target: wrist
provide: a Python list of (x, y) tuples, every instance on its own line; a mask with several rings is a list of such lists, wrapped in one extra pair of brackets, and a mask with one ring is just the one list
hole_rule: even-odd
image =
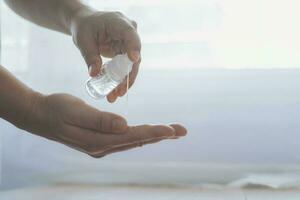
[(86, 17), (90, 16), (97, 12), (98, 11), (92, 8), (82, 4), (82, 5), (77, 8), (77, 9), (73, 11), (70, 17), (69, 24), (69, 31), (71, 35), (75, 26), (76, 27), (79, 22)]
[(25, 96), (24, 101), (25, 103), (24, 108), (20, 113), (20, 117), (18, 118), (18, 122), (15, 123), (15, 125), (19, 128), (29, 131), (33, 131), (35, 126), (35, 125), (40, 123), (41, 114), (40, 113), (42, 102), (44, 97), (45, 96), (40, 93), (33, 91), (29, 89), (26, 93)]

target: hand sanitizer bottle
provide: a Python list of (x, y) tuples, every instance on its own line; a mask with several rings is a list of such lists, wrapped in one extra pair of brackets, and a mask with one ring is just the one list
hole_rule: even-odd
[(129, 73), (132, 69), (133, 63), (128, 57), (127, 54), (122, 54), (114, 57), (103, 65), (101, 73), (95, 77), (89, 79), (86, 83), (86, 88), (90, 96), (96, 99), (104, 98), (107, 95), (120, 84)]

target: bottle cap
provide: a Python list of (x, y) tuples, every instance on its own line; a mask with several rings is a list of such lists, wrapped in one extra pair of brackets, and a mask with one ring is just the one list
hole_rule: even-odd
[(116, 81), (122, 81), (129, 73), (132, 69), (133, 63), (129, 58), (127, 54), (119, 54), (121, 55), (117, 55), (110, 60), (110, 61), (106, 63), (106, 68)]

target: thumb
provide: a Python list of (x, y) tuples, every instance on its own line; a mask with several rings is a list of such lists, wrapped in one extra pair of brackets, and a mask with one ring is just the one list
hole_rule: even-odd
[(141, 55), (140, 56), (141, 46), (141, 41), (138, 34), (137, 34), (136, 30), (130, 29), (126, 29), (128, 30), (124, 33), (125, 39), (125, 50), (127, 53), (131, 61), (132, 61), (135, 63), (139, 62)]
[(94, 58), (94, 62), (90, 62), (93, 64), (88, 65), (88, 71), (90, 76), (93, 77), (97, 76), (101, 71), (102, 61), (100, 55), (99, 58)]
[(116, 114), (108, 112), (103, 112), (89, 106), (85, 106), (83, 107), (77, 108), (78, 118), (75, 119), (78, 126), (82, 127), (87, 129), (94, 130), (100, 133), (122, 133), (127, 130), (128, 127), (126, 119)]
[(98, 46), (97, 47), (96, 42), (91, 42), (85, 41), (87, 42), (83, 43), (79, 46), (82, 56), (83, 56), (88, 67), (88, 71), (90, 76), (92, 77), (96, 76), (100, 73), (102, 64), (102, 60), (100, 54)]

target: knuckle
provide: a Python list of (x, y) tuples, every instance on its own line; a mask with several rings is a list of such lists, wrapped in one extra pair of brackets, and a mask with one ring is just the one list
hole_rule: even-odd
[(111, 11), (107, 12), (106, 11), (103, 15), (102, 13), (102, 17), (104, 17), (108, 19), (119, 18), (123, 18), (124, 16), (124, 14), (118, 11)]
[(125, 26), (124, 29), (125, 32), (131, 32), (136, 31), (136, 29), (133, 25), (129, 24)]
[(134, 28), (137, 29), (137, 25), (138, 26), (136, 21), (132, 20), (131, 21), (131, 22)]
[(88, 54), (87, 48), (86, 50), (84, 43), (79, 39), (73, 39), (77, 42), (74, 42), (79, 50), (81, 54), (86, 61)]
[(122, 12), (118, 11), (115, 11), (112, 13), (120, 17), (124, 17), (124, 14)]

